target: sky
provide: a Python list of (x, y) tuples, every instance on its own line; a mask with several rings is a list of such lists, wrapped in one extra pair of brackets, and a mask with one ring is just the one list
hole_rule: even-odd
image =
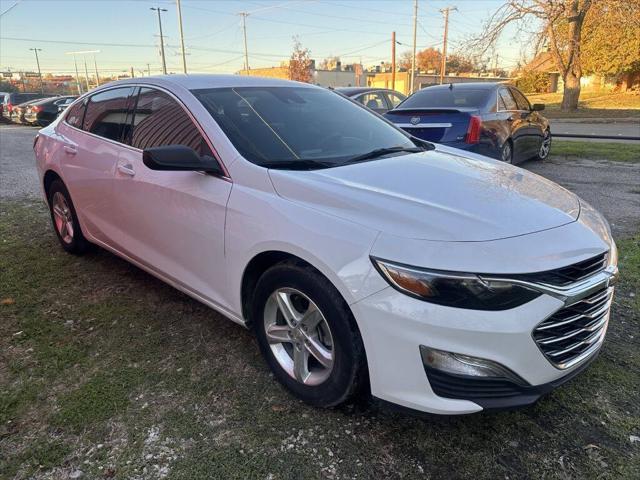
[[(294, 35), (319, 63), (324, 57), (339, 56), (343, 63), (361, 62), (367, 66), (390, 60), (391, 32), (395, 30), (398, 42), (397, 55), (411, 49), (413, 0), (182, 0), (182, 17), (189, 72), (234, 73), (243, 67), (243, 41), (240, 12), (250, 13), (246, 19), (250, 68), (274, 66), (290, 57)], [(42, 73), (72, 74), (74, 70), (73, 56), (65, 53), (74, 51), (101, 50), (94, 55), (98, 68), (104, 74), (114, 75), (127, 72), (133, 67), (137, 75), (150, 69), (153, 75), (161, 72), (157, 13), (149, 8), (158, 6), (168, 10), (162, 14), (168, 72), (181, 72), (177, 11), (174, 0), (0, 0), (0, 71), (36, 70), (34, 48), (38, 48)], [(444, 24), (443, 15), (439, 10), (447, 6), (458, 7), (450, 15), (448, 52), (456, 52), (466, 38), (481, 31), (485, 22), (504, 0), (418, 0), (417, 49), (430, 47), (441, 48)], [(514, 28), (504, 34), (496, 49), (499, 67), (508, 69), (514, 67), (524, 54)], [(94, 53), (86, 56), (92, 74)], [(78, 56), (80, 68), (84, 69), (82, 56)]]

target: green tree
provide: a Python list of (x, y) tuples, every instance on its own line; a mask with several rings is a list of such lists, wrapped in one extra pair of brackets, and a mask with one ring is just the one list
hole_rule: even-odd
[(640, 0), (608, 0), (594, 3), (586, 18), (583, 29), (582, 60), (585, 73), (610, 74), (615, 74), (640, 71)]

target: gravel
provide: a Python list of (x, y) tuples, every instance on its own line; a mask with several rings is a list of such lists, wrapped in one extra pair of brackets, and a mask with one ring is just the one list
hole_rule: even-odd
[[(614, 236), (627, 236), (640, 230), (640, 163), (629, 163), (583, 160), (551, 160), (543, 162), (528, 161), (520, 165), (524, 168), (553, 180), (579, 195), (604, 214), (611, 224)], [(32, 146), (37, 130), (32, 127), (9, 125), (0, 125), (0, 199), (16, 199), (41, 198)]]

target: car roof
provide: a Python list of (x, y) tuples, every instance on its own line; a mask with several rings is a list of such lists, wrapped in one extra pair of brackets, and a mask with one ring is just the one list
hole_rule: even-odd
[(363, 93), (375, 91), (394, 91), (389, 89), (372, 87), (336, 87), (335, 90), (347, 96), (352, 96), (357, 95)]
[(459, 83), (450, 83), (435, 85), (427, 86), (422, 89), (448, 89), (450, 88), (457, 89), (491, 90), (499, 86), (508, 85), (507, 83), (503, 82), (463, 82)]
[(313, 88), (320, 88), (310, 84), (280, 79), (254, 76), (238, 75), (206, 74), (173, 74), (171, 75), (165, 75), (131, 78), (108, 83), (109, 86), (143, 83), (154, 85), (169, 87), (173, 85), (182, 87), (189, 90), (210, 88), (241, 87), (295, 86)]

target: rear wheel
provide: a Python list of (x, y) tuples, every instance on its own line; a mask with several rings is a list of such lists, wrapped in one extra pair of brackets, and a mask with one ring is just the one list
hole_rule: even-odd
[(543, 140), (538, 153), (537, 158), (539, 160), (545, 160), (549, 156), (551, 144), (551, 137), (550, 130), (546, 129), (544, 133)]
[(506, 163), (512, 163), (513, 161), (513, 150), (510, 141), (506, 141), (503, 145), (500, 154), (500, 160), (501, 160)]
[(57, 179), (52, 182), (48, 191), (48, 200), (53, 226), (61, 246), (69, 253), (78, 254), (83, 253), (88, 249), (89, 243), (82, 234), (75, 209), (71, 200), (69, 193), (64, 184), (61, 180)]
[(366, 362), (363, 344), (350, 310), (338, 292), (329, 281), (309, 266), (287, 262), (271, 267), (259, 280), (255, 291), (251, 317), (261, 351), (277, 380), (299, 398), (313, 406), (330, 407), (342, 403), (355, 394), (366, 382)]

